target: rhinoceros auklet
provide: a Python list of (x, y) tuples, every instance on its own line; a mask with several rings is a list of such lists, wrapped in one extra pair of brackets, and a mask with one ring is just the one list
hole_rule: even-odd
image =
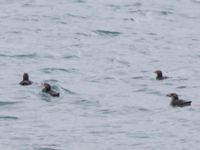
[(58, 97), (61, 95), (59, 93), (52, 90), (50, 85), (47, 83), (45, 83), (43, 84), (44, 88), (42, 89), (42, 93), (43, 92), (47, 93), (54, 97)]
[(174, 107), (179, 107), (190, 106), (192, 102), (193, 101), (187, 101), (179, 99), (177, 94), (175, 93), (169, 93), (171, 94), (167, 94), (166, 96), (171, 97), (172, 101), (171, 99), (170, 105)]
[(167, 76), (163, 76), (162, 71), (158, 70), (155, 70), (157, 71), (153, 72), (157, 74), (156, 79), (157, 80), (163, 80), (169, 78)]
[(28, 73), (24, 73), (23, 78), (23, 80), (18, 84), (25, 86), (33, 84), (31, 83), (33, 82), (29, 80), (29, 76)]

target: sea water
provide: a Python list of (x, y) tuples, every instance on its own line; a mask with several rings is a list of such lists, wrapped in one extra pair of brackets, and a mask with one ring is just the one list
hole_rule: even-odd
[[(200, 149), (200, 43), (200, 0), (194, 0), (61, 0), (0, 0), (0, 106), (0, 150), (7, 150), (123, 150), (186, 150), (190, 149), (195, 150)], [(165, 94), (176, 92), (181, 98), (192, 101), (192, 106), (183, 108), (173, 108), (169, 106), (170, 100)], [(56, 91), (60, 92), (60, 98), (54, 98), (41, 92), (43, 82), (50, 83)], [(35, 84), (25, 87), (19, 85), (24, 72), (29, 73), (30, 78)], [(158, 69), (170, 78), (162, 81), (156, 81), (153, 72)]]

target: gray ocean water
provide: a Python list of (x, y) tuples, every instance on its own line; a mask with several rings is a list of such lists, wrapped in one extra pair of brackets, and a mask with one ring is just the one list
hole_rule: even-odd
[[(0, 0), (0, 90), (0, 150), (7, 150), (123, 150), (200, 150), (200, 145), (200, 40), (200, 0), (194, 0), (62, 0)], [(164, 95), (171, 92), (176, 92), (184, 99), (193, 101), (191, 107), (179, 108), (173, 108), (169, 106), (170, 99)], [(47, 81), (61, 94), (61, 98), (53, 98), (42, 93), (40, 84)], [(21, 80), (24, 72), (28, 72), (34, 84), (24, 88), (18, 84)], [(158, 69), (171, 78), (163, 81), (156, 81), (153, 72)]]

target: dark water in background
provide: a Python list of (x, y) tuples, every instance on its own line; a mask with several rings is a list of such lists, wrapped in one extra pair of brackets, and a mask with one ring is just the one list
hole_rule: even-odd
[[(200, 145), (200, 92), (200, 71), (199, 67), (200, 61), (200, 0), (194, 0), (107, 0), (0, 0), (0, 83), (0, 149), (5, 150), (86, 150), (103, 150), (162, 149), (169, 150), (174, 149), (178, 150), (199, 149)], [(170, 101), (165, 95), (170, 92), (176, 92), (183, 98), (194, 101), (192, 107), (174, 109), (168, 106)], [(52, 98), (42, 94), (40, 84), (46, 81), (50, 83), (61, 92), (61, 98)], [(18, 85), (24, 72), (28, 72), (35, 84), (28, 87), (22, 87)], [(172, 78), (164, 81), (155, 81), (155, 76), (152, 72), (158, 68)]]

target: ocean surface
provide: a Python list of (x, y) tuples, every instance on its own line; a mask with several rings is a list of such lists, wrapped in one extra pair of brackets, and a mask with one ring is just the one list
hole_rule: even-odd
[[(200, 150), (200, 0), (0, 0), (0, 103), (0, 150), (7, 150), (190, 150)], [(171, 92), (179, 93), (181, 99), (192, 100), (192, 106), (181, 108), (173, 108), (169, 106), (170, 98), (165, 95)], [(60, 92), (60, 98), (53, 98), (41, 92), (43, 82), (50, 83), (56, 91)], [(34, 84), (26, 87), (18, 85), (24, 72), (28, 72)], [(171, 78), (161, 81), (157, 81), (153, 72), (158, 69), (162, 70), (164, 74)]]

